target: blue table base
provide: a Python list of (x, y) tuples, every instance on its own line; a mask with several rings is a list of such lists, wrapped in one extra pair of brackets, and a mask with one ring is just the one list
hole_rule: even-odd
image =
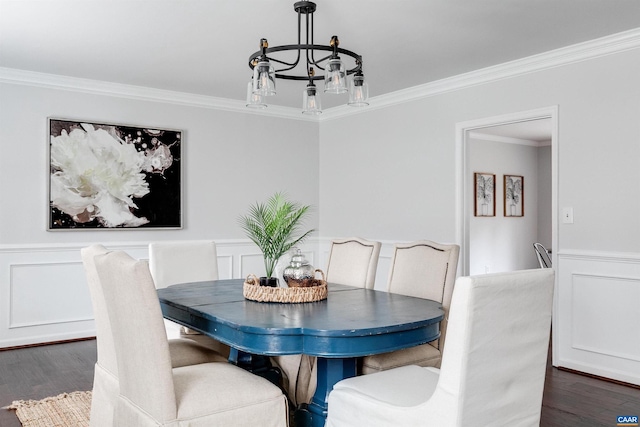
[(294, 421), (296, 426), (324, 427), (328, 411), (327, 401), (334, 384), (343, 379), (356, 376), (356, 358), (332, 358), (330, 359), (318, 357), (316, 362), (318, 383), (315, 393), (309, 405), (302, 405), (294, 412)]
[(261, 376), (277, 386), (281, 388), (282, 378), (281, 370), (277, 367), (273, 366), (268, 356), (250, 354), (231, 347), (229, 357), (229, 362), (256, 375)]
[[(295, 426), (324, 427), (328, 411), (328, 397), (335, 383), (343, 379), (356, 376), (356, 358), (334, 358), (330, 359), (320, 357), (316, 359), (318, 379), (316, 390), (310, 404), (301, 404), (294, 412)], [(229, 357), (229, 362), (266, 379), (280, 387), (282, 378), (280, 370), (272, 365), (268, 357), (248, 353), (232, 348)]]

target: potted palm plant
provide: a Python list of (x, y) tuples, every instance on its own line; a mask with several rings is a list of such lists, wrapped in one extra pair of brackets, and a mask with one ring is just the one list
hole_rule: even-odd
[(303, 233), (300, 232), (301, 225), (311, 206), (304, 206), (294, 202), (288, 201), (285, 194), (278, 192), (272, 196), (264, 203), (257, 203), (250, 206), (248, 214), (240, 217), (238, 221), (248, 237), (259, 247), (263, 254), (266, 273), (266, 277), (260, 277), (260, 285), (277, 286), (278, 280), (273, 274), (277, 263), (281, 256), (308, 237), (315, 230), (311, 229)]

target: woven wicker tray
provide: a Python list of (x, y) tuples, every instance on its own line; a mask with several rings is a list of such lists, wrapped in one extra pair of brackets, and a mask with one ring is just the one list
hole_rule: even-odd
[(291, 286), (287, 288), (277, 287), (260, 286), (258, 278), (252, 274), (248, 276), (243, 285), (243, 294), (246, 299), (261, 302), (294, 303), (299, 303), (319, 301), (327, 298), (328, 292), (326, 281), (324, 279), (324, 273), (320, 270), (315, 271), (321, 273), (323, 279), (308, 279), (303, 282), (298, 283), (299, 286)]

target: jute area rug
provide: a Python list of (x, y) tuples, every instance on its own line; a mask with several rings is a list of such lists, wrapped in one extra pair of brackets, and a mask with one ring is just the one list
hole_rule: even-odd
[(91, 400), (91, 391), (82, 392), (77, 391), (70, 393), (64, 393), (54, 397), (49, 397), (41, 400), (15, 401), (5, 409), (16, 409), (16, 415), (24, 427), (88, 427), (90, 414)]

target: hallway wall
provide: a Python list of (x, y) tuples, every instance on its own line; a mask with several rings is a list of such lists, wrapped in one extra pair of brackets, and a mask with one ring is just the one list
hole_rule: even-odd
[[(475, 139), (469, 139), (467, 145), (468, 164), (467, 179), (471, 192), (474, 172), (485, 172), (495, 174), (496, 182), (494, 187), (495, 209), (495, 217), (470, 217), (469, 226), (470, 234), (469, 261), (469, 271), (471, 275), (536, 268), (538, 264), (532, 246), (538, 235), (538, 147)], [(505, 187), (504, 189), (504, 174), (524, 176), (524, 217), (505, 217), (503, 206)], [(551, 201), (551, 194), (547, 193), (547, 198)]]

